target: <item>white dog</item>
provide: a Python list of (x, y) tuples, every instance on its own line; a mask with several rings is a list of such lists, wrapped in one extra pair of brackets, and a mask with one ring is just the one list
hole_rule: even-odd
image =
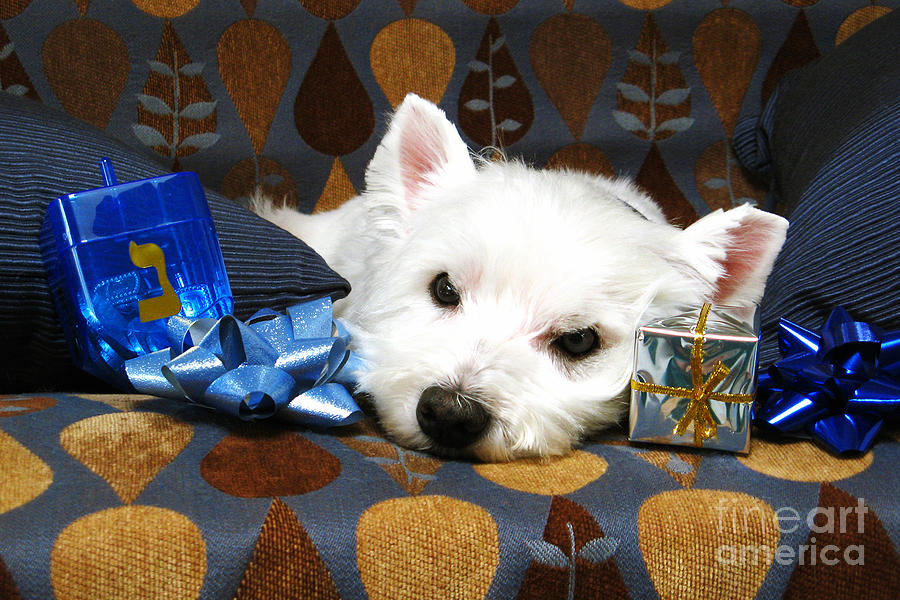
[(438, 107), (411, 94), (403, 101), (365, 174), (366, 191), (336, 210), (312, 216), (257, 201), (256, 211), (307, 242), (352, 283), (352, 292), (335, 307), (354, 335), (355, 349), (372, 367), (359, 378), (359, 390), (371, 395), (380, 420), (387, 432), (403, 445), (444, 454), (469, 456), (488, 461), (565, 454), (588, 433), (613, 423), (622, 416), (632, 368), (635, 325), (645, 311), (664, 312), (668, 305), (708, 301), (744, 303), (758, 300), (786, 233), (785, 219), (747, 206), (711, 213), (684, 230), (667, 224), (659, 207), (631, 183), (567, 171), (535, 170), (516, 162), (475, 164), (455, 127)]

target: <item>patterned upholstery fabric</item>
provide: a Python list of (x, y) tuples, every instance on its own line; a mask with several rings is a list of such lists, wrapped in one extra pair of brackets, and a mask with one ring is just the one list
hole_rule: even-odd
[(865, 456), (839, 459), (803, 440), (784, 443), (755, 439), (748, 457), (686, 449), (629, 445), (619, 434), (596, 440), (570, 456), (546, 463), (524, 461), (502, 464), (446, 462), (395, 446), (367, 421), (337, 433), (239, 425), (187, 404), (143, 397), (51, 395), (0, 398), (0, 597), (7, 598), (408, 598), (779, 598), (895, 598), (900, 585), (900, 533), (894, 467), (900, 459), (900, 432), (894, 431)]
[[(486, 464), (439, 460), (391, 444), (371, 419), (338, 432), (243, 425), (185, 403), (127, 395), (31, 394), (0, 397), (0, 598), (439, 598), (895, 598), (900, 585), (900, 516), (896, 498), (900, 432), (890, 427), (867, 455), (837, 459), (807, 441), (754, 439), (749, 456), (630, 444), (615, 430), (559, 461)], [(240, 202), (258, 185), (304, 211), (328, 209), (357, 193), (390, 109), (410, 90), (441, 104), (473, 147), (496, 145), (539, 166), (562, 165), (633, 177), (662, 202), (670, 219), (684, 225), (712, 209), (750, 201), (777, 208), (764, 183), (738, 166), (731, 144), (739, 119), (753, 124), (787, 72), (853, 40), (859, 29), (900, 5), (899, 0), (790, 0), (762, 2), (693, 2), (689, 0), (456, 0), (445, 2), (406, 0), (130, 0), (14, 0), (0, 3), (0, 89), (65, 111), (172, 169), (196, 170), (208, 188)]]
[(440, 103), (473, 148), (496, 144), (537, 164), (568, 164), (604, 173), (632, 176), (665, 204), (668, 217), (684, 224), (716, 207), (765, 199), (765, 190), (737, 166), (728, 143), (738, 118), (757, 114), (783, 74), (819, 56), (899, 3), (885, 0), (877, 6), (845, 1), (790, 0), (729, 5), (665, 0), (603, 0), (595, 2), (528, 0), (456, 0), (445, 2), (370, 0), (280, 0), (228, 2), (209, 0), (132, 0), (109, 5), (87, 0), (15, 0), (0, 7), (2, 89), (56, 106), (161, 159), (169, 168), (196, 170), (207, 186), (233, 198), (245, 198), (257, 185), (306, 211), (334, 206), (361, 189), (364, 169), (384, 130), (384, 118), (409, 90)]

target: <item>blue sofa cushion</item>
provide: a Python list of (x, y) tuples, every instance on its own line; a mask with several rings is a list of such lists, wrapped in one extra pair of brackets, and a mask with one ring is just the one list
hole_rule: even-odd
[(763, 338), (760, 359), (763, 366), (778, 359), (777, 336), (778, 319), (784, 317), (807, 328), (818, 329), (835, 305), (843, 305), (856, 319), (868, 321), (888, 330), (900, 329), (900, 168), (900, 11), (895, 11), (857, 32), (834, 50), (784, 78), (758, 120), (742, 122), (735, 134), (736, 151), (745, 166), (769, 177), (776, 203), (791, 222), (786, 242), (769, 279), (762, 307)]

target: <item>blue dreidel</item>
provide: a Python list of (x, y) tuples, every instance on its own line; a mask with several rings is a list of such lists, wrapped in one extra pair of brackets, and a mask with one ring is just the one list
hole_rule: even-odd
[(168, 320), (177, 315), (188, 319), (221, 317), (232, 312), (233, 299), (209, 209), (197, 174), (186, 172), (118, 184), (111, 161), (105, 158), (99, 161), (105, 187), (64, 195), (49, 203), (42, 230), (41, 245), (51, 293), (75, 363), (83, 369), (123, 389), (132, 389), (121, 366), (127, 359), (169, 347)]

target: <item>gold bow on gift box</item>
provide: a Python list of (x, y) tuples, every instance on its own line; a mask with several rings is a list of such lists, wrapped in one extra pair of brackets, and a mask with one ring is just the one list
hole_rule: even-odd
[(683, 435), (690, 425), (694, 423), (694, 444), (700, 447), (704, 440), (717, 437), (716, 426), (710, 411), (709, 400), (738, 403), (753, 403), (753, 396), (748, 394), (735, 394), (712, 391), (730, 374), (730, 369), (718, 359), (715, 363), (709, 375), (704, 381), (702, 367), (704, 359), (705, 329), (711, 305), (708, 303), (703, 305), (694, 331), (691, 365), (692, 388), (675, 387), (643, 382), (632, 379), (632, 389), (637, 391), (679, 398), (689, 398), (690, 402), (686, 411), (673, 430), (673, 434)]

